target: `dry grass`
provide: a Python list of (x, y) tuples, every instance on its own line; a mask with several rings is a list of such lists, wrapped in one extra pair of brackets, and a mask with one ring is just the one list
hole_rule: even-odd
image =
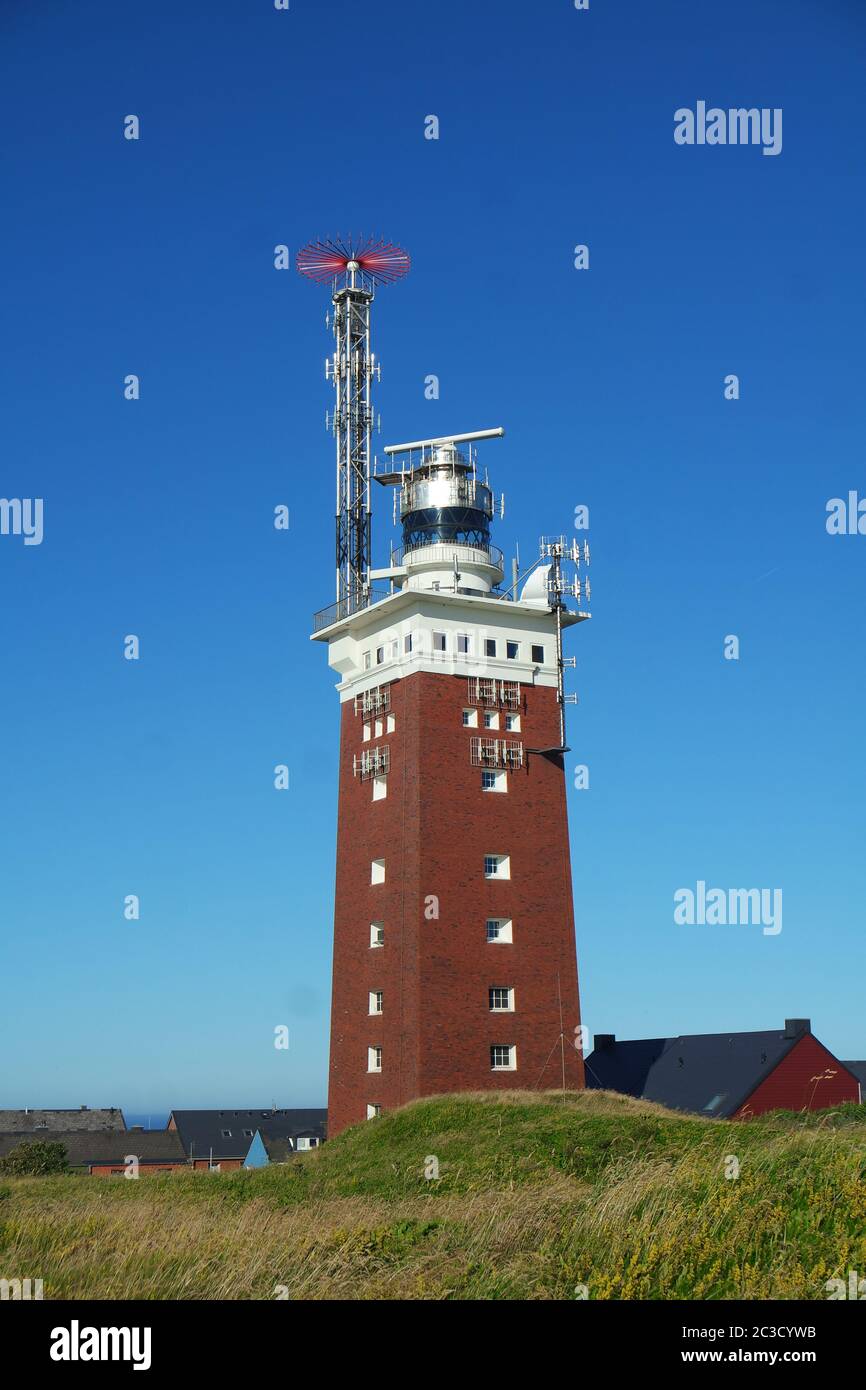
[[(512, 1093), (433, 1097), (341, 1136), (321, 1150), (282, 1168), (218, 1175), (184, 1173), (135, 1181), (73, 1177), (0, 1181), (0, 1277), (44, 1278), (46, 1298), (249, 1299), (464, 1299), (573, 1298), (582, 1284), (593, 1298), (823, 1298), (825, 1279), (866, 1265), (865, 1110), (853, 1107), (823, 1118), (782, 1116), (735, 1125), (703, 1120), (609, 1094)], [(426, 1182), (422, 1169), (429, 1153), (439, 1157), (440, 1179)], [(725, 1159), (734, 1153), (740, 1161), (740, 1177), (725, 1178)]]

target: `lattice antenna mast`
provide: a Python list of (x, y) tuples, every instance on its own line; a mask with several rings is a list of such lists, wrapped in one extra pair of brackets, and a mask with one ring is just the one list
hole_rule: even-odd
[[(547, 585), (549, 603), (556, 616), (557, 692), (560, 713), (560, 738), (562, 751), (566, 749), (565, 705), (577, 703), (577, 695), (565, 693), (565, 669), (576, 667), (576, 657), (564, 657), (562, 631), (562, 613), (566, 611), (565, 596), (573, 597), (579, 601), (583, 596), (589, 601), (591, 597), (589, 577), (582, 581), (579, 574), (581, 562), (588, 567), (590, 562), (589, 542), (585, 540), (582, 547), (576, 538), (569, 543), (563, 535), (555, 538), (540, 538), (540, 560), (549, 562)], [(572, 564), (578, 572), (573, 580), (566, 580), (563, 564)]]
[(380, 368), (371, 349), (371, 309), (376, 285), (393, 282), (407, 273), (410, 263), (407, 253), (382, 240), (350, 239), (315, 241), (298, 253), (297, 271), (318, 282), (332, 281), (333, 316), (329, 316), (336, 346), (325, 366), (325, 377), (333, 382), (335, 393), (334, 411), (325, 417), (336, 441), (336, 595), (339, 616), (347, 616), (368, 604), (371, 562), (371, 438), (373, 426), (372, 382), (380, 379)]

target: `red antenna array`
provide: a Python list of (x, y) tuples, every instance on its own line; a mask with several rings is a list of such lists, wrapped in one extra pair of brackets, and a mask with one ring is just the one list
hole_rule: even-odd
[(406, 274), (410, 267), (410, 256), (398, 246), (380, 239), (350, 237), (317, 239), (298, 252), (296, 265), (298, 272), (317, 282), (325, 282), (354, 269), (359, 269), (376, 284), (392, 283)]

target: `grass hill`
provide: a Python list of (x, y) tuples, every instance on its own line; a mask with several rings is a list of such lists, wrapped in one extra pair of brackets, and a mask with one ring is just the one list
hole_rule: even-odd
[[(231, 1174), (181, 1173), (135, 1181), (74, 1176), (0, 1180), (0, 1277), (44, 1278), (46, 1298), (210, 1298), (573, 1299), (585, 1284), (592, 1299), (825, 1299), (824, 1281), (856, 1269), (866, 1276), (866, 1105), (809, 1115), (776, 1114), (747, 1122), (718, 1122), (676, 1113), (609, 1093), (512, 1093), (447, 1096), (421, 1101), (351, 1130), (285, 1166)], [(425, 1163), (438, 1159), (439, 1179), (425, 1179)], [(740, 1177), (727, 1177), (735, 1157)]]

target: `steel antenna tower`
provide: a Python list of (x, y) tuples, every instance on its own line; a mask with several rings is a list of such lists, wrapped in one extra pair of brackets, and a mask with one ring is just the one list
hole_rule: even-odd
[(371, 562), (371, 512), (370, 497), (372, 410), (372, 381), (380, 379), (380, 368), (371, 349), (371, 308), (376, 285), (394, 282), (409, 272), (409, 255), (389, 242), (367, 238), (316, 240), (297, 253), (297, 270), (317, 282), (332, 282), (334, 353), (326, 363), (325, 376), (334, 383), (335, 405), (329, 423), (336, 441), (336, 593), (339, 617), (347, 616), (368, 604)]

